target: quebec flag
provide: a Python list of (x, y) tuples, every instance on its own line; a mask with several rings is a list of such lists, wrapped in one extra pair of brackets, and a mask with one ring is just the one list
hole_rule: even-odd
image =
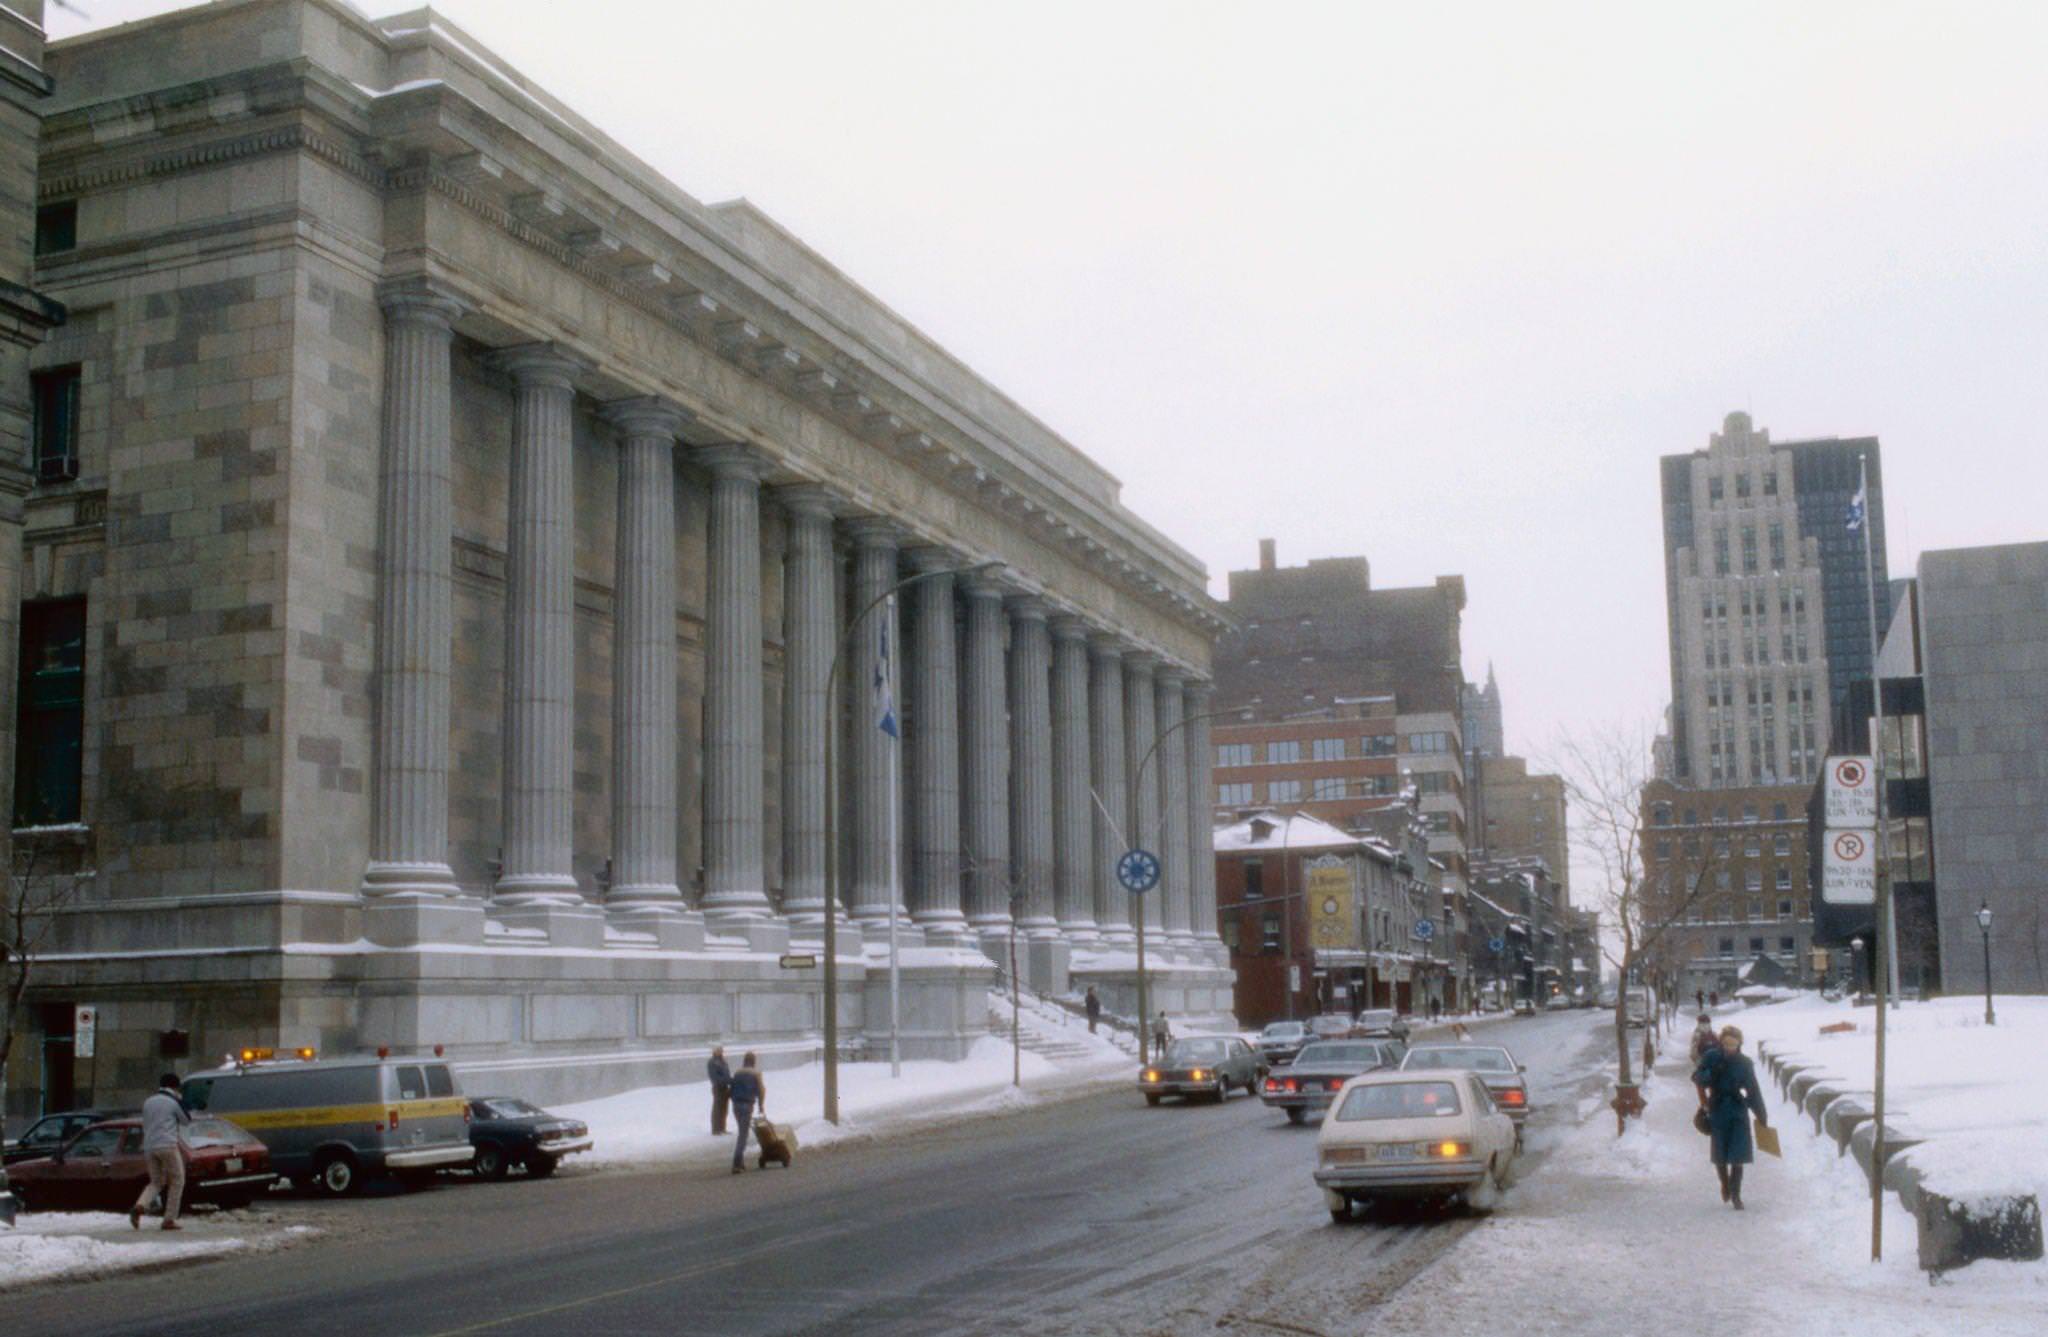
[(878, 652), (873, 687), (877, 728), (891, 737), (900, 739), (900, 735), (891, 686), (892, 673), (888, 618), (877, 619)]
[(1862, 529), (1865, 519), (1866, 500), (1864, 489), (1859, 487), (1859, 491), (1855, 495), (1848, 506), (1845, 523), (1847, 531), (1856, 532)]

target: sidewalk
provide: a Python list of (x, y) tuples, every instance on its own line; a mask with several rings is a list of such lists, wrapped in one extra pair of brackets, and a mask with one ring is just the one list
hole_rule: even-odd
[(313, 1233), (311, 1226), (285, 1225), (261, 1208), (232, 1212), (197, 1211), (181, 1217), (182, 1232), (163, 1233), (156, 1217), (145, 1218), (142, 1231), (134, 1230), (123, 1213), (23, 1212), (13, 1230), (0, 1227), (0, 1294), (16, 1286), (62, 1278), (69, 1280), (172, 1265), (239, 1252), (279, 1248)]
[(1581, 1101), (1579, 1126), (1566, 1133), (1541, 1169), (1511, 1191), (1502, 1209), (1401, 1290), (1372, 1319), (1375, 1334), (1551, 1334), (1739, 1331), (1872, 1337), (2037, 1334), (2048, 1306), (2048, 1269), (2036, 1264), (1975, 1263), (1934, 1287), (1916, 1265), (1914, 1224), (1890, 1194), (1886, 1199), (1884, 1263), (1868, 1259), (1869, 1200), (1862, 1176), (1804, 1123), (1770, 1105), (1784, 1143), (1784, 1160), (1763, 1157), (1748, 1171), (1742, 1214), (1721, 1203), (1703, 1138), (1690, 1125), (1696, 1099), (1679, 1062), (1666, 1055), (1646, 1088), (1650, 1112), (1617, 1140), (1612, 1115), (1596, 1096)]

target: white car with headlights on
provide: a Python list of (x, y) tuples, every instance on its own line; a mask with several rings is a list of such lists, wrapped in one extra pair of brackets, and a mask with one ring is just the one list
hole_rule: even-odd
[(1432, 1198), (1458, 1196), (1474, 1211), (1491, 1211), (1511, 1179), (1517, 1143), (1513, 1121), (1496, 1107), (1482, 1079), (1467, 1070), (1369, 1072), (1349, 1081), (1337, 1097), (1319, 1130), (1315, 1176), (1333, 1220), (1349, 1220), (1353, 1205), (1381, 1198)]

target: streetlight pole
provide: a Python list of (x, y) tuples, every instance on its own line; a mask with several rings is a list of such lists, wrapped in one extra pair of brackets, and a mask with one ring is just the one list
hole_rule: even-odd
[(1982, 934), (1985, 990), (1985, 1024), (1995, 1026), (1995, 1017), (1992, 1000), (1991, 961), (1989, 949), (1989, 933), (1992, 917), (1987, 900), (1981, 903), (1976, 918)]
[[(825, 841), (826, 904), (823, 925), (824, 978), (822, 1007), (824, 1062), (823, 1104), (826, 1121), (839, 1123), (836, 929), (839, 912), (837, 815), (839, 780), (836, 759), (837, 730), (834, 726), (836, 680), (840, 664), (870, 614), (901, 591), (919, 582), (944, 576), (970, 575), (1000, 567), (1000, 562), (986, 562), (968, 566), (919, 572), (896, 582), (861, 608), (850, 620), (840, 636), (828, 670), (822, 704), (825, 715), (825, 766), (827, 782)], [(891, 885), (892, 921), (891, 935), (892, 959), (895, 940), (894, 907), (899, 891)], [(892, 1057), (895, 1050), (895, 1023), (892, 1015)], [(892, 791), (892, 807), (897, 800)]]

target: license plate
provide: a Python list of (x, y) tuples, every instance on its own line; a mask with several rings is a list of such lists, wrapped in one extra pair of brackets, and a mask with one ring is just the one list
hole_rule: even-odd
[(243, 1160), (238, 1157), (226, 1158), (225, 1165), (225, 1172), (230, 1173), (235, 1173), (240, 1172), (243, 1168)]
[(1377, 1159), (1384, 1161), (1399, 1161), (1415, 1159), (1416, 1151), (1413, 1144), (1382, 1144), (1377, 1150)]

